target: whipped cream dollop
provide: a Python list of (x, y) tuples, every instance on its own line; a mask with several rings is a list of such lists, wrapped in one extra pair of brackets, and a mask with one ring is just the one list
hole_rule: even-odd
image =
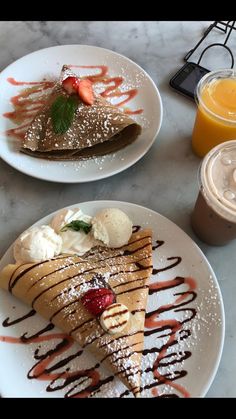
[(92, 233), (95, 239), (102, 241), (106, 246), (113, 248), (118, 248), (128, 243), (129, 240), (132, 234), (132, 222), (129, 218), (124, 212), (117, 208), (107, 208), (102, 210), (95, 215), (92, 220)]
[(61, 253), (62, 245), (62, 239), (49, 225), (43, 225), (38, 227), (32, 227), (21, 234), (14, 244), (13, 249), (13, 254), (15, 259), (17, 263), (32, 262), (40, 262), (49, 259), (53, 258)]
[(81, 209), (77, 208), (73, 209), (64, 209), (60, 211), (56, 215), (53, 219), (51, 223), (51, 227), (59, 234), (62, 240), (62, 247), (61, 252), (64, 253), (82, 255), (88, 251), (93, 247), (102, 243), (96, 240), (90, 231), (87, 235), (83, 230), (75, 231), (69, 227), (65, 231), (61, 231), (65, 226), (73, 221), (79, 220), (84, 222), (90, 225), (91, 223), (92, 217), (83, 213)]

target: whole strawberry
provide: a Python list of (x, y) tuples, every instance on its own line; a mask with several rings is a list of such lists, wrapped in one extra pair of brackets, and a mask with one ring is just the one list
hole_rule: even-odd
[(89, 290), (82, 296), (81, 301), (83, 302), (82, 303), (85, 307), (91, 314), (95, 316), (99, 316), (106, 308), (115, 302), (115, 296), (112, 290), (108, 288), (93, 288)]

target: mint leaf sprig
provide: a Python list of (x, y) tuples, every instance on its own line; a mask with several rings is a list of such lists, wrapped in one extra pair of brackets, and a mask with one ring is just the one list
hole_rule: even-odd
[(81, 220), (74, 220), (62, 227), (63, 228), (59, 231), (64, 232), (68, 230), (66, 229), (72, 229), (70, 230), (78, 231), (82, 230), (87, 234), (89, 233), (92, 227), (92, 225), (85, 222)]
[(79, 103), (77, 95), (73, 95), (68, 97), (66, 96), (61, 96), (57, 97), (53, 103), (52, 103), (50, 111), (50, 115), (52, 119), (52, 123), (55, 134), (63, 134), (68, 130), (72, 123), (74, 115)]

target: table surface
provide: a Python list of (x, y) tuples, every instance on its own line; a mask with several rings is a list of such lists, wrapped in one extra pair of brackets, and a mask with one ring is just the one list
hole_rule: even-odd
[[(226, 317), (226, 332), (224, 349), (218, 372), (206, 397), (236, 397), (235, 379), (236, 373), (236, 359), (235, 355), (236, 339), (235, 321), (236, 315), (236, 306), (234, 298), (236, 294), (235, 265), (236, 241), (222, 248), (208, 246), (196, 238), (190, 227), (190, 215), (198, 192), (197, 175), (200, 159), (194, 155), (191, 149), (191, 135), (195, 112), (195, 104), (189, 99), (171, 90), (168, 83), (170, 78), (183, 64), (183, 58), (186, 52), (195, 45), (211, 22), (159, 22), (104, 22), (100, 21), (66, 22), (24, 21), (26, 22), (13, 22), (0, 22), (0, 70), (4, 68), (15, 60), (33, 51), (50, 46), (70, 44), (89, 44), (111, 49), (128, 57), (144, 68), (150, 75), (158, 86), (163, 102), (163, 123), (159, 134), (154, 144), (146, 155), (132, 167), (110, 178), (86, 184), (62, 184), (43, 181), (29, 177), (15, 170), (0, 160), (0, 222), (1, 230), (0, 255), (4, 254), (8, 247), (22, 231), (42, 217), (62, 207), (76, 203), (90, 200), (107, 199), (133, 202), (150, 208), (169, 218), (187, 233), (200, 247), (212, 266), (218, 279), (224, 301)], [(228, 58), (223, 55), (224, 67)]]

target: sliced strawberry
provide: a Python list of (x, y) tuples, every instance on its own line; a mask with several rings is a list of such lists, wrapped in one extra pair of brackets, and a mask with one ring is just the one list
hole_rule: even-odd
[(62, 84), (65, 90), (70, 94), (77, 93), (78, 87), (80, 82), (78, 78), (70, 76), (63, 80)]
[(94, 95), (93, 91), (92, 82), (88, 79), (82, 79), (79, 83), (78, 89), (78, 93), (81, 99), (84, 103), (88, 105), (92, 105), (94, 102)]
[(95, 316), (97, 316), (101, 314), (106, 308), (115, 302), (115, 296), (112, 290), (107, 288), (99, 288), (95, 289), (93, 288), (88, 291), (83, 295), (81, 299), (82, 303), (89, 312)]

